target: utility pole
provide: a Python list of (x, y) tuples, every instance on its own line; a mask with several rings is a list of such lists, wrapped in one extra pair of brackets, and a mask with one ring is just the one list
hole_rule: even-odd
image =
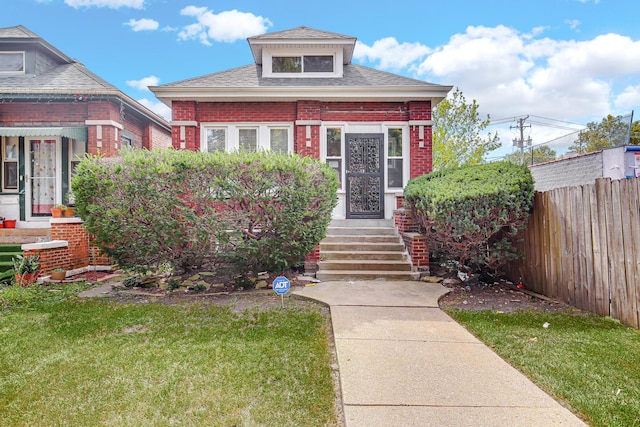
[[(513, 145), (518, 147), (520, 150), (521, 164), (524, 165), (524, 150), (525, 142), (530, 146), (532, 141), (530, 137), (525, 141), (524, 137), (524, 128), (531, 128), (531, 125), (524, 125), (524, 122), (529, 118), (529, 114), (526, 117), (518, 119), (518, 124), (515, 126), (510, 126), (510, 129), (518, 129), (520, 133), (520, 138), (513, 139)], [(533, 158), (532, 163), (533, 165)]]

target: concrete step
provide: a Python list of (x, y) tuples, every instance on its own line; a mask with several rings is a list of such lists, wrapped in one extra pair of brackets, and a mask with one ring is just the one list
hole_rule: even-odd
[(377, 271), (411, 271), (411, 264), (406, 261), (391, 261), (369, 260), (333, 260), (329, 261), (319, 261), (319, 269), (323, 271), (340, 271), (347, 270), (358, 271), (362, 270)]
[(366, 243), (395, 243), (400, 242), (400, 237), (396, 235), (356, 235), (358, 234), (350, 235), (335, 235), (327, 234), (327, 236), (323, 239), (321, 243), (349, 243), (353, 242)]
[(344, 251), (322, 251), (322, 260), (328, 261), (331, 260), (394, 260), (398, 261), (406, 260), (406, 256), (403, 252), (397, 251)]
[(393, 229), (394, 225), (393, 220), (387, 219), (332, 219), (329, 225), (329, 228), (334, 227), (349, 227), (353, 228), (364, 227), (376, 227), (391, 228)]
[(343, 242), (327, 243), (323, 240), (320, 244), (321, 253), (325, 251), (369, 252), (378, 251), (396, 251), (403, 252), (405, 249), (404, 244), (399, 242), (393, 243), (357, 243), (352, 242), (348, 243)]
[(371, 271), (363, 270), (359, 271), (355, 270), (327, 271), (323, 270), (319, 270), (316, 274), (317, 279), (324, 281), (346, 281), (351, 280), (355, 281), (362, 280), (418, 280), (420, 275), (418, 272), (404, 271)]
[(415, 280), (419, 278), (419, 273), (411, 271), (412, 267), (406, 253), (405, 246), (396, 231), (392, 220), (332, 220), (326, 236), (320, 244), (321, 260), (318, 265), (319, 269), (315, 276), (320, 280), (326, 281), (331, 280)]
[(31, 243), (42, 242), (51, 240), (50, 233), (50, 228), (15, 228), (11, 229), (3, 228), (0, 231), (0, 244), (17, 244), (19, 245), (27, 243)]
[(360, 236), (365, 235), (389, 235), (396, 236), (397, 234), (395, 228), (383, 227), (356, 227), (358, 228), (350, 227), (330, 227), (327, 231), (327, 235), (339, 236), (340, 235), (356, 235)]

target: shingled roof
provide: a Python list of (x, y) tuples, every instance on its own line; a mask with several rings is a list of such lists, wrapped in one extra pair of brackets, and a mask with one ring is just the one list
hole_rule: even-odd
[(182, 100), (195, 99), (201, 101), (264, 100), (273, 99), (284, 100), (305, 99), (352, 100), (354, 96), (361, 99), (397, 101), (429, 99), (442, 100), (450, 90), (452, 86), (444, 86), (394, 74), (355, 64), (344, 65), (344, 74), (342, 78), (284, 78), (262, 77), (262, 66), (254, 64), (245, 66), (150, 88), (160, 100), (171, 106), (171, 100)]
[[(263, 101), (286, 101), (308, 99), (317, 99), (327, 101), (390, 101), (403, 102), (411, 100), (432, 100), (438, 102), (445, 97), (452, 87), (440, 85), (402, 76), (351, 63), (352, 52), (357, 38), (302, 26), (293, 29), (258, 35), (248, 39), (256, 63), (240, 67), (150, 88), (162, 102), (170, 106), (173, 100), (196, 100), (202, 102)], [(299, 49), (308, 47), (313, 50), (319, 47), (324, 48), (343, 49), (343, 63), (341, 76), (285, 77), (271, 75), (263, 78), (262, 59), (262, 49)]]
[(53, 60), (49, 68), (40, 71), (36, 74), (6, 74), (0, 75), (0, 98), (4, 100), (31, 98), (39, 100), (44, 100), (61, 97), (66, 95), (75, 97), (76, 93), (84, 96), (105, 97), (115, 96), (119, 98), (126, 104), (143, 115), (159, 123), (165, 128), (169, 128), (167, 121), (125, 94), (116, 87), (87, 69), (83, 64), (68, 56), (22, 25), (12, 27), (0, 28), (0, 51), (3, 45), (24, 45), (25, 50), (33, 46), (45, 49)]

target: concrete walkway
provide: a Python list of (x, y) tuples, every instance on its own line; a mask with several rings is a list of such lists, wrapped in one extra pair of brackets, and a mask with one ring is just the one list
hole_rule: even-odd
[(554, 400), (438, 308), (438, 299), (448, 291), (440, 285), (417, 282), (364, 281), (360, 282), (324, 282), (299, 290), (293, 294), (327, 303), (330, 307), (339, 367), (346, 427), (379, 426), (584, 426), (583, 422)]

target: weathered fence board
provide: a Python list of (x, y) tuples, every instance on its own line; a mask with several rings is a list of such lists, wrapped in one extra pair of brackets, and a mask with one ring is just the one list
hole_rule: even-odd
[(513, 280), (521, 280), (528, 289), (602, 315), (609, 315), (630, 326), (640, 327), (640, 178), (613, 181), (605, 178), (597, 180), (595, 184), (576, 187), (567, 187), (536, 194), (533, 212), (523, 239), (517, 247), (525, 253), (525, 259), (511, 262), (506, 269), (507, 275)]

